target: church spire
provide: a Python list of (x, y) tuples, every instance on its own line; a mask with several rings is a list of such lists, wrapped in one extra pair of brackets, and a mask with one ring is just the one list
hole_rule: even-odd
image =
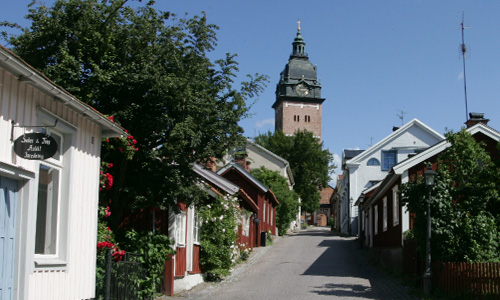
[(298, 20), (298, 31), (293, 43), (292, 42), (293, 48), (292, 57), (307, 57), (307, 55), (305, 52), (305, 43), (302, 37), (301, 32), (301, 22), (299, 18)]

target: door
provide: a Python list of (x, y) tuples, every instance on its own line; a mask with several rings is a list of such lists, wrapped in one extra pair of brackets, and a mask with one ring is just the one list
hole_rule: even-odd
[(12, 300), (14, 292), (14, 277), (15, 243), (16, 232), (15, 228), (16, 222), (17, 192), (17, 181), (15, 180), (0, 176), (0, 299)]

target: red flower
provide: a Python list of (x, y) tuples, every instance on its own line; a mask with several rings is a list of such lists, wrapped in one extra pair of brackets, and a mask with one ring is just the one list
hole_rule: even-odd
[(113, 122), (114, 122), (114, 116), (109, 116), (108, 119)]
[(97, 243), (97, 249), (100, 250), (104, 248), (110, 248), (114, 247), (114, 244), (110, 242), (104, 241), (105, 242), (101, 242)]
[(107, 182), (106, 189), (106, 190), (110, 190), (113, 185), (113, 177), (110, 173), (106, 173)]
[(117, 261), (121, 261), (123, 257), (125, 254), (125, 250), (117, 250), (117, 248), (112, 249), (114, 250), (112, 254), (112, 255), (116, 262)]
[(131, 135), (127, 136), (127, 139), (133, 139), (135, 138)]
[(108, 142), (108, 144), (110, 140), (108, 139), (110, 138), (106, 139), (106, 142)]
[(108, 168), (112, 168), (113, 167), (113, 163), (109, 163), (108, 166)]
[(135, 145), (136, 143), (137, 145), (137, 140), (133, 139), (132, 143)]
[(106, 212), (105, 217), (109, 217), (111, 214), (110, 209), (109, 211), (109, 206), (107, 206), (105, 212), (105, 214)]

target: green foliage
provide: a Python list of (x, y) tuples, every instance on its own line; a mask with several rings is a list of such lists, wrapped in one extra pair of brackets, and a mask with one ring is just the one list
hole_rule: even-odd
[[(436, 183), (432, 190), (431, 215), (432, 219), (432, 233), (431, 246), (433, 259), (445, 261), (498, 261), (500, 256), (498, 212), (490, 208), (497, 206), (499, 200), (498, 169), (492, 162), (490, 157), (481, 143), (476, 142), (474, 138), (463, 129), (457, 133), (447, 133), (446, 137), (451, 146), (439, 155)], [(416, 214), (414, 225), (414, 234), (421, 251), (425, 249), (428, 190), (421, 175), (404, 184), (400, 190), (402, 203), (408, 203), (410, 211)]]
[(292, 170), (295, 182), (294, 190), (300, 195), (302, 208), (306, 212), (313, 212), (319, 208), (321, 196), (319, 190), (327, 186), (330, 179), (330, 175), (335, 167), (333, 164), (333, 156), (328, 149), (323, 149), (323, 143), (313, 136), (312, 132), (304, 131), (298, 131), (292, 136), (286, 136), (283, 132), (277, 131), (274, 133), (269, 132), (266, 134), (260, 135), (255, 138), (255, 142), (260, 145), (285, 159), (289, 162)]
[[(248, 115), (249, 106), (247, 102), (263, 90), (268, 77), (260, 75), (248, 76), (246, 81), (234, 84), (238, 70), (236, 55), (228, 54), (223, 58), (213, 61), (207, 55), (216, 45), (217, 26), (208, 23), (205, 14), (181, 20), (171, 13), (154, 9), (154, 1), (147, 1), (137, 9), (127, 6), (125, 0), (56, 0), (50, 8), (37, 1), (32, 4), (26, 17), (33, 23), (18, 36), (6, 37), (14, 52), (78, 98), (94, 107), (103, 113), (114, 117), (115, 121), (133, 132), (139, 150), (130, 161), (112, 159), (103, 151), (103, 159), (114, 164), (117, 172), (114, 177), (116, 188), (110, 196), (110, 206), (114, 213), (111, 219), (111, 228), (116, 229), (124, 207), (132, 206), (138, 208), (152, 206), (165, 208), (186, 193), (192, 193), (194, 202), (201, 198), (194, 185), (193, 162), (211, 157), (222, 157), (225, 151), (245, 142), (238, 122)], [(13, 27), (17, 25), (6, 22), (0, 25)]]
[(199, 221), (201, 223), (200, 232), (200, 243), (201, 247), (200, 258), (200, 263), (203, 271), (208, 281), (219, 281), (229, 274), (229, 270), (235, 262), (238, 255), (237, 236), (235, 229), (241, 219), (241, 214), (238, 205), (238, 201), (236, 197), (221, 197), (213, 201), (208, 200), (198, 207)]
[(97, 299), (103, 299), (105, 286), (105, 277), (106, 255), (108, 249), (114, 247), (116, 250), (117, 244), (113, 232), (109, 228), (106, 219), (109, 215), (109, 211), (106, 207), (99, 206), (98, 214), (97, 241), (96, 269), (96, 293)]
[(127, 249), (132, 252), (140, 255), (134, 256), (134, 260), (142, 264), (147, 269), (147, 273), (145, 279), (139, 279), (137, 283), (140, 287), (140, 291), (139, 293), (140, 299), (150, 299), (158, 295), (157, 291), (161, 283), (163, 276), (165, 262), (169, 259), (169, 255), (175, 254), (175, 251), (170, 247), (174, 243), (165, 235), (159, 234), (155, 234), (151, 232), (138, 233), (133, 230), (126, 233), (127, 243)]
[(290, 223), (295, 220), (298, 212), (299, 205), (297, 192), (289, 189), (288, 183), (286, 178), (282, 176), (276, 171), (272, 171), (264, 167), (260, 168), (251, 170), (251, 174), (265, 185), (271, 189), (276, 197), (279, 203), (276, 214), (276, 223), (279, 235), (285, 235), (290, 226)]

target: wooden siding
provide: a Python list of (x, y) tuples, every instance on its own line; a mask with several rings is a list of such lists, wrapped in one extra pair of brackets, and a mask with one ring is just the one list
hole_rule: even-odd
[(500, 294), (500, 263), (476, 263), (454, 262), (435, 262), (433, 265), (434, 281), (437, 287), (447, 295), (454, 294), (459, 295), (470, 294), (476, 296), (491, 296), (496, 295), (495, 299), (497, 299)]
[[(29, 275), (25, 277), (21, 275), (21, 280), (27, 278), (27, 288), (24, 299), (86, 299), (94, 297), (95, 283), (95, 265), (98, 193), (99, 180), (101, 131), (98, 125), (82, 115), (70, 109), (62, 103), (42, 92), (30, 84), (20, 81), (5, 70), (0, 69), (0, 162), (37, 173), (39, 161), (26, 160), (18, 157), (14, 154), (11, 140), (11, 121), (15, 121), (16, 125), (39, 125), (37, 113), (39, 107), (58, 117), (61, 122), (66, 122), (77, 128), (74, 138), (74, 143), (70, 150), (72, 154), (70, 169), (69, 188), (69, 199), (61, 199), (68, 201), (67, 248), (67, 268), (57, 269), (48, 267), (43, 269), (33, 269), (33, 257), (20, 258), (26, 260), (26, 270), (31, 270)], [(27, 245), (34, 247), (34, 223), (28, 223), (32, 227), (27, 229)], [(31, 131), (17, 126), (14, 130), (14, 140), (25, 132)], [(36, 218), (32, 215), (27, 215), (28, 218)], [(17, 270), (23, 274), (25, 270)]]
[[(393, 190), (394, 186), (399, 185), (401, 181), (397, 181), (391, 188), (387, 189), (386, 193), (380, 197), (380, 199), (372, 204), (372, 206), (378, 205), (378, 233), (374, 234), (373, 241), (373, 247), (391, 248), (398, 247), (402, 247), (402, 222), (401, 218), (403, 217), (401, 205), (398, 209), (399, 209), (398, 217), (399, 215), (399, 220), (398, 224), (394, 226), (393, 209)], [(387, 230), (384, 231), (383, 224), (383, 202), (384, 196), (387, 200)]]
[(184, 277), (186, 272), (186, 263), (187, 258), (186, 247), (177, 247), (176, 250), (177, 252), (175, 256), (175, 277)]
[(202, 273), (201, 267), (200, 264), (200, 252), (201, 248), (200, 245), (193, 245), (193, 262), (192, 271), (188, 272), (191, 274), (198, 274)]

